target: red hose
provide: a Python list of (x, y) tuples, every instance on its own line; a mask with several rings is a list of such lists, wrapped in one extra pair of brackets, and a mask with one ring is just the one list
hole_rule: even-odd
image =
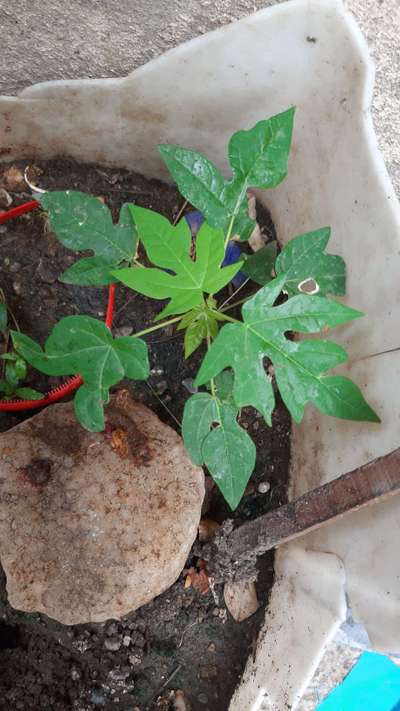
[(0, 212), (0, 224), (1, 224), (13, 218), (21, 215), (25, 213), (30, 211), (39, 206), (39, 203), (36, 201), (31, 201), (21, 205), (4, 212)]
[[(53, 403), (57, 402), (67, 395), (73, 393), (83, 382), (80, 376), (75, 376), (63, 384), (50, 390), (42, 400), (18, 400), (5, 402), (0, 400), (0, 411), (20, 411), (38, 408)], [(4, 212), (0, 212), (0, 224), (34, 209), (40, 205), (37, 201), (31, 201)], [(115, 300), (115, 284), (111, 284), (109, 287), (107, 308), (105, 322), (109, 329), (112, 327), (113, 316)]]

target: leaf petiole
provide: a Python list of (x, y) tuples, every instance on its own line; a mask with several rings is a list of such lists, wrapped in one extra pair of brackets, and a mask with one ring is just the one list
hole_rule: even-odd
[(220, 307), (218, 310), (220, 313), (224, 313), (229, 310), (234, 308), (245, 303), (251, 298), (252, 298), (253, 294), (233, 303), (228, 305), (223, 308)]
[(145, 329), (134, 334), (133, 335), (138, 338), (142, 336), (165, 327), (174, 323), (176, 323), (181, 320), (182, 316), (180, 316), (182, 315), (178, 316), (168, 320)]
[[(214, 378), (211, 378), (210, 381), (210, 387), (212, 396), (216, 401), (217, 404), (216, 395), (216, 391), (215, 382)], [(207, 348), (209, 351), (211, 344), (211, 340), (209, 335), (207, 335)]]
[[(228, 227), (227, 233), (225, 238), (224, 249), (226, 251), (228, 245), (232, 234), (233, 227), (237, 212), (237, 205), (232, 216), (231, 217)], [(239, 202), (239, 200), (237, 204), (238, 206)]]
[(223, 311), (223, 307), (235, 296), (236, 296), (241, 289), (248, 283), (249, 279), (248, 277), (228, 298), (221, 304), (218, 308), (219, 311)]

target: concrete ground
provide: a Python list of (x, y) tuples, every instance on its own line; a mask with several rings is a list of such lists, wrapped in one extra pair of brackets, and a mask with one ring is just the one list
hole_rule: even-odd
[[(69, 0), (68, 4), (59, 0), (0, 0), (0, 94), (14, 94), (35, 82), (58, 79), (113, 77), (123, 76), (142, 64), (184, 41), (265, 7), (273, 5), (282, 0), (130, 0)], [(400, 0), (344, 0), (353, 13), (367, 38), (376, 63), (377, 73), (373, 112), (379, 142), (396, 188), (400, 195), (400, 52), (398, 46), (400, 31)]]

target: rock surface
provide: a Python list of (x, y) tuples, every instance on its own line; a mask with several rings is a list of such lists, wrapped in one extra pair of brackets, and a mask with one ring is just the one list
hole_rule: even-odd
[(201, 469), (192, 465), (178, 435), (141, 404), (135, 403), (123, 391), (112, 398), (106, 410), (106, 430), (102, 433), (88, 433), (75, 422), (72, 403), (55, 405), (0, 436), (0, 559), (6, 574), (10, 604), (19, 610), (43, 612), (65, 624), (72, 624), (118, 618), (146, 603), (169, 587), (181, 572), (197, 531), (204, 492), (204, 477)]

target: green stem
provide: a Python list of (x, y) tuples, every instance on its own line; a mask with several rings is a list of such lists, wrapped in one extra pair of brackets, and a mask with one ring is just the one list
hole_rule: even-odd
[(243, 185), (242, 189), (238, 198), (236, 202), (234, 210), (229, 223), (228, 229), (225, 240), (224, 251), (225, 252), (232, 234), (234, 222), (239, 210), (240, 206), (245, 195), (247, 191), (247, 182), (246, 179)]
[(237, 319), (231, 317), (225, 314), (225, 319), (230, 322), (235, 323), (243, 324), (243, 322)]
[[(216, 390), (214, 378), (211, 378), (210, 383), (211, 393), (214, 398), (216, 398)], [(211, 342), (210, 336), (208, 334), (207, 337), (207, 346), (208, 350), (209, 350)]]
[(219, 311), (222, 311), (224, 306), (246, 285), (249, 281), (249, 277), (227, 298), (218, 308)]
[(252, 299), (253, 294), (250, 296), (246, 297), (223, 308), (218, 309), (221, 313), (225, 313), (226, 311), (234, 308), (242, 304), (247, 302), (251, 297)]
[(174, 323), (176, 323), (181, 320), (182, 316), (178, 316), (158, 324), (145, 329), (134, 334), (132, 336), (139, 337), (160, 329)]
[(230, 240), (233, 228), (234, 222), (236, 216), (235, 212), (231, 217), (225, 239), (224, 248), (224, 254), (225, 256), (225, 252)]

